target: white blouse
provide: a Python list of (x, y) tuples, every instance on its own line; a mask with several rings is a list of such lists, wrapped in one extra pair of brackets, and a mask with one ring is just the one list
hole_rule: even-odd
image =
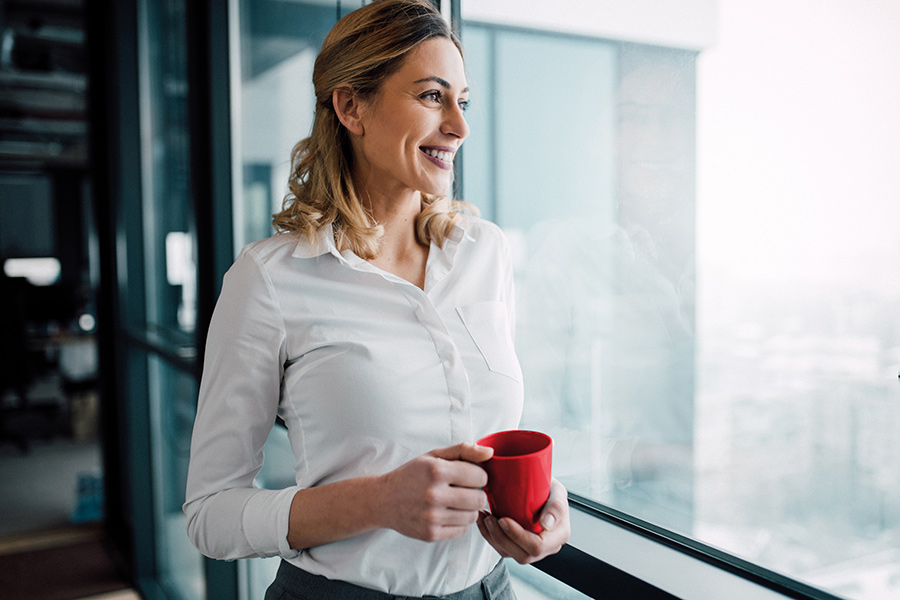
[[(471, 216), (464, 226), (456, 227), (442, 249), (432, 243), (426, 266), (425, 290), (380, 269), (348, 251), (337, 252), (331, 227), (323, 228), (315, 244), (300, 236), (281, 234), (246, 246), (228, 272), (210, 326), (192, 444), (185, 508), (191, 540), (205, 555), (222, 559), (278, 555), (309, 572), (394, 594), (415, 596), (451, 594), (472, 585), (491, 571), (500, 558), (472, 525), (464, 536), (443, 542), (420, 542), (389, 529), (378, 529), (347, 539), (297, 552), (287, 544), (289, 508), (297, 490), (359, 476), (386, 473), (431, 450), (463, 442), (474, 442), (490, 432), (518, 427), (523, 401), (522, 375), (513, 344), (514, 314), (513, 278), (508, 243), (498, 226)], [(253, 482), (263, 463), (263, 447), (277, 415), (285, 421), (295, 460), (296, 486), (282, 490), (258, 489)]]

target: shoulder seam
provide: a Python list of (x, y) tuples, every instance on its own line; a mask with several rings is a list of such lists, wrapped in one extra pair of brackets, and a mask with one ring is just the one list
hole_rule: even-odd
[(289, 342), (286, 330), (284, 315), (282, 308), (268, 269), (263, 258), (255, 247), (250, 247), (253, 245), (248, 245), (243, 248), (241, 253), (244, 254), (256, 264), (265, 283), (268, 294), (270, 295), (278, 311), (278, 318), (282, 335), (285, 341), (285, 352), (289, 353), (286, 346)]

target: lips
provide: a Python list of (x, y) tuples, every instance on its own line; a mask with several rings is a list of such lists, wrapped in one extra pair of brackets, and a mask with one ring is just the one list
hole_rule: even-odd
[(455, 154), (454, 150), (449, 148), (435, 147), (428, 147), (422, 146), (420, 149), (427, 159), (439, 167), (446, 170), (452, 169), (453, 163), (453, 158)]

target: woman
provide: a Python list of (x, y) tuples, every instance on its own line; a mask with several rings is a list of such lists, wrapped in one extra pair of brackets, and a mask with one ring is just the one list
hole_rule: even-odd
[[(425, 0), (382, 0), (342, 18), (325, 40), (312, 75), (318, 101), (312, 134), (294, 149), (290, 191), (283, 211), (274, 217), (281, 234), (246, 246), (227, 275), (210, 327), (193, 440), (185, 510), (190, 538), (205, 555), (223, 559), (280, 555), (284, 560), (266, 598), (383, 598), (394, 597), (513, 598), (500, 555), (528, 564), (558, 550), (570, 535), (565, 489), (556, 482), (540, 519), (545, 529), (539, 536), (484, 512), (486, 473), (476, 464), (491, 457), (491, 450), (472, 444), (483, 435), (518, 425), (522, 401), (521, 373), (512, 343), (514, 311), (509, 248), (499, 228), (475, 217), (464, 217), (443, 194), (450, 188), (453, 158), (469, 132), (463, 115), (469, 96), (459, 44), (439, 14)], [(296, 460), (296, 486), (283, 490), (258, 490), (252, 483), (262, 464), (262, 447), (277, 415), (285, 421)]]

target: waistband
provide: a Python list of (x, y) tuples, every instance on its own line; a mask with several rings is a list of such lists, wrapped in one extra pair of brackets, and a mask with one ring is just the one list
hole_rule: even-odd
[(293, 593), (299, 598), (346, 600), (491, 600), (509, 584), (509, 576), (506, 566), (502, 561), (486, 576), (479, 582), (461, 591), (446, 596), (436, 596), (428, 595), (420, 597), (394, 595), (338, 580), (332, 580), (320, 575), (313, 574), (282, 560), (273, 584), (281, 587), (287, 592), (289, 599)]

